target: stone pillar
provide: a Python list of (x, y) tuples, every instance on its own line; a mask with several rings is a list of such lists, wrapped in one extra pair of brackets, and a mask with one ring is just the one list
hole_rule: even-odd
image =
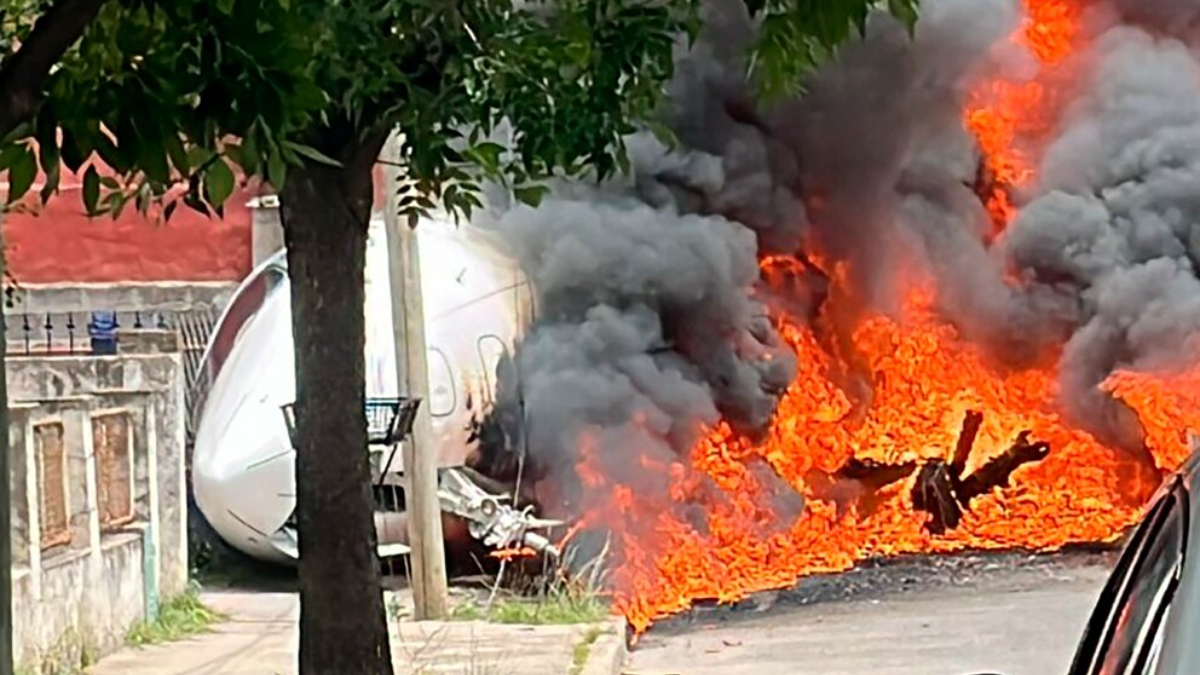
[[(86, 579), (92, 588), (102, 588), (102, 582), (104, 566), (101, 532), (97, 461), (94, 443), (92, 415), (93, 403), (89, 400), (86, 404), (69, 411), (65, 411), (63, 416), (69, 427), (77, 424), (80, 448), (69, 450), (69, 457), (74, 462), (81, 456), (83, 460), (84, 496), (86, 506), (87, 555)], [(91, 630), (108, 626), (108, 617), (111, 610), (106, 603), (95, 601), (93, 594), (84, 594), (84, 605), (79, 608), (80, 614), (78, 622), (81, 633), (90, 634)], [(78, 473), (72, 471), (72, 477), (79, 477)]]
[[(32, 435), (31, 412), (36, 405), (13, 402), (9, 404), (10, 426), (10, 452), (14, 461), (13, 469), (20, 468), (12, 477), (14, 484), (13, 497), (19, 496), (19, 501), (13, 500), (14, 519), (22, 525), (13, 534), (22, 540), (13, 542), (16, 553), (13, 592), (13, 654), (15, 663), (22, 664), (35, 656), (26, 646), (37, 633), (36, 628), (42, 595), (40, 533), (40, 506)], [(24, 568), (25, 580), (21, 582), (21, 568)]]

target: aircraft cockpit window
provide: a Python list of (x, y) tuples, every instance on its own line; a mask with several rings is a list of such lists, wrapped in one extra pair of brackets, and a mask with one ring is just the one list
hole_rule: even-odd
[(231, 302), (223, 319), (211, 342), (211, 348), (205, 374), (212, 381), (217, 377), (223, 364), (227, 359), (239, 335), (244, 327), (263, 305), (269, 292), (278, 286), (285, 278), (283, 271), (275, 268), (268, 268), (250, 281)]

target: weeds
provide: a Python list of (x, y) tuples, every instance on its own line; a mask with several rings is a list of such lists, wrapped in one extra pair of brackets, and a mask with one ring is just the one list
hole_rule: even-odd
[(96, 647), (85, 639), (77, 629), (70, 629), (57, 638), (54, 645), (36, 658), (35, 662), (16, 666), (15, 675), (78, 675), (97, 662), (98, 656)]
[(138, 647), (180, 640), (190, 636), (209, 632), (212, 625), (226, 618), (204, 605), (199, 596), (199, 588), (193, 585), (187, 592), (168, 601), (160, 607), (158, 617), (152, 621), (139, 621), (129, 629), (126, 639), (128, 645)]
[(609, 604), (599, 590), (605, 586), (605, 562), (608, 551), (607, 541), (599, 553), (583, 564), (576, 564), (576, 550), (571, 550), (560, 560), (546, 564), (538, 574), (520, 568), (505, 577), (506, 565), (502, 565), (486, 601), (461, 604), (452, 609), (450, 618), (454, 620), (480, 620), (506, 624), (559, 625), (593, 623), (603, 622), (611, 616)]
[(581, 641), (575, 645), (573, 651), (570, 675), (580, 675), (584, 669), (588, 661), (592, 647), (604, 631), (598, 627), (591, 627), (584, 635)]
[(608, 606), (595, 595), (570, 592), (563, 590), (553, 590), (539, 597), (528, 598), (516, 597), (495, 597), (490, 606), (469, 603), (457, 606), (450, 612), (453, 620), (481, 620), (504, 624), (559, 625), (602, 622), (611, 614)]

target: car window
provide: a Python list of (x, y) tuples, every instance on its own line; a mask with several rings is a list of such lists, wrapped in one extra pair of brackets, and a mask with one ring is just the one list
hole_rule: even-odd
[(1153, 503), (1127, 545), (1099, 598), (1085, 631), (1070, 671), (1071, 675), (1120, 675), (1139, 662), (1146, 663), (1158, 638), (1178, 575), (1185, 545), (1186, 525), (1186, 497), (1177, 483), (1160, 492), (1160, 498)]
[[(1164, 603), (1160, 614), (1160, 618), (1153, 632), (1153, 638), (1149, 649), (1145, 667), (1141, 672), (1150, 673), (1156, 673), (1162, 654), (1163, 647), (1167, 633), (1165, 626), (1169, 625), (1170, 608), (1174, 605), (1171, 601), (1174, 597), (1174, 588), (1172, 588), (1172, 594)], [(1131, 663), (1130, 667), (1137, 667)]]
[(1179, 579), (1185, 540), (1185, 512), (1180, 494), (1174, 491), (1162, 499), (1159, 512), (1154, 514), (1156, 527), (1149, 530), (1136, 566), (1130, 568), (1124, 590), (1114, 608), (1107, 639), (1099, 653), (1099, 675), (1135, 675), (1143, 672), (1164, 625), (1163, 621)]

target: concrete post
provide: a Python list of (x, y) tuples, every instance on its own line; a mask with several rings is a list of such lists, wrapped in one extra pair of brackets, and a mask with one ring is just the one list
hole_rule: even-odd
[[(7, 349), (7, 340), (5, 329), (3, 297), (0, 297), (0, 350), (0, 394), (0, 675), (12, 675), (15, 669), (13, 654), (13, 595), (12, 572), (12, 495), (10, 453), (10, 431), (6, 375), (7, 371), (5, 360)], [(3, 219), (0, 217), (0, 285), (3, 284), (6, 263), (4, 254)]]
[(250, 203), (252, 218), (252, 265), (256, 266), (284, 248), (285, 244), (280, 212), (277, 197), (272, 195), (257, 198)]
[[(81, 410), (71, 413), (80, 419), (81, 442), (85, 460), (85, 485), (87, 521), (88, 560), (87, 575), (88, 582), (94, 588), (100, 587), (104, 565), (101, 537), (101, 518), (99, 498), (99, 480), (95, 442), (93, 431), (93, 409), (91, 403)], [(83, 608), (87, 625), (94, 627), (107, 625), (107, 607), (96, 606), (90, 599)]]
[(412, 434), (403, 444), (403, 458), (412, 566), (415, 619), (420, 620), (444, 619), (448, 611), (448, 590), (438, 485), (438, 458), (433, 436), (429, 402), (429, 382), (418, 243), (415, 234), (399, 216), (399, 206), (396, 197), (400, 141), (394, 132), (384, 149), (385, 214), (392, 306), (393, 329), (396, 347), (397, 382), (404, 395), (423, 399), (413, 426)]
[(144, 556), (144, 604), (145, 620), (150, 621), (157, 619), (159, 608), (159, 596), (161, 584), (161, 576), (158, 558), (161, 549), (160, 518), (157, 433), (157, 419), (153, 400), (147, 396), (145, 409), (144, 426), (142, 432), (146, 434), (148, 506), (148, 513), (143, 550)]

